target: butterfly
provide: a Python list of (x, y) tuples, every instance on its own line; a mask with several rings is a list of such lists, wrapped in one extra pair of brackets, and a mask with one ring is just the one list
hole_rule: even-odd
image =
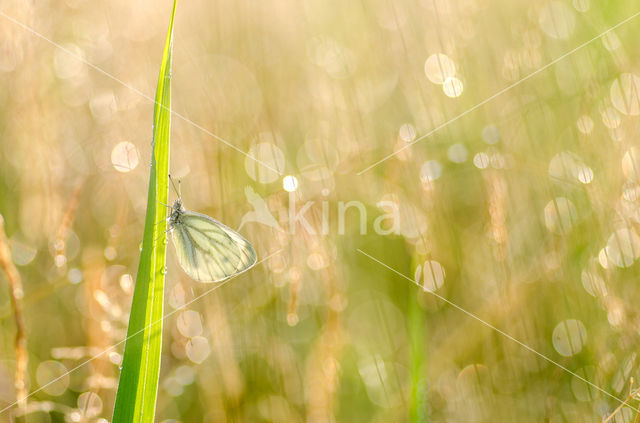
[(220, 222), (206, 215), (186, 210), (179, 193), (178, 199), (173, 203), (168, 220), (173, 242), (179, 262), (184, 271), (193, 279), (200, 282), (219, 282), (249, 269), (257, 262), (257, 255), (255, 249), (243, 236)]

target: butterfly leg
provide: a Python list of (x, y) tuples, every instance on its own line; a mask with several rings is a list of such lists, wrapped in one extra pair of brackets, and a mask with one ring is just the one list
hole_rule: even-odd
[(168, 232), (169, 232), (174, 228), (169, 228), (156, 238), (155, 241), (156, 242), (163, 236)]
[(170, 217), (166, 217), (168, 218), (159, 221), (154, 224), (157, 225), (163, 222), (165, 222), (169, 221)]

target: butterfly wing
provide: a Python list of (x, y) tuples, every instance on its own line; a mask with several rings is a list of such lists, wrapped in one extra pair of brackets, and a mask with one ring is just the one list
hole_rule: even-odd
[(180, 265), (192, 279), (202, 282), (218, 282), (238, 273), (245, 271), (254, 265), (257, 259), (257, 255), (252, 245), (241, 235), (211, 217), (193, 212), (186, 211), (181, 214), (179, 221), (173, 225), (173, 239)]

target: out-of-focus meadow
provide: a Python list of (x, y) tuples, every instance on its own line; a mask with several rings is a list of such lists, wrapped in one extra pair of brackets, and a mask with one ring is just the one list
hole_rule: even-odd
[[(638, 422), (632, 379), (639, 377), (640, 227), (640, 57), (637, 47), (640, 17), (598, 36), (639, 11), (637, 2), (594, 0), (515, 1), (511, 0), (213, 1), (178, 2), (174, 46), (171, 172), (181, 183), (186, 208), (213, 216), (239, 231), (254, 244), (262, 261), (256, 268), (194, 301), (213, 286), (190, 281), (169, 248), (162, 367), (156, 422), (564, 422)], [(171, 3), (147, 0), (96, 2), (77, 0), (33, 2), (7, 0), (0, 3), (0, 212), (22, 284), (28, 360), (26, 390), (37, 391), (21, 406), (2, 411), (0, 421), (55, 422), (110, 422), (141, 240), (149, 170), (153, 98)], [(0, 409), (15, 402), (15, 319), (5, 272), (0, 277)], [(629, 406), (615, 411), (630, 396)]]

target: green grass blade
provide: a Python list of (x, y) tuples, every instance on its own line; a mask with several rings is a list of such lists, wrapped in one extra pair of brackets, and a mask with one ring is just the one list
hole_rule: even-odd
[(113, 422), (153, 422), (158, 386), (161, 352), (161, 343), (167, 236), (165, 232), (167, 225), (157, 224), (166, 218), (167, 210), (161, 203), (167, 204), (168, 194), (168, 177), (170, 144), (171, 64), (173, 28), (177, 0), (173, 6), (157, 87), (154, 110), (153, 143), (147, 206), (141, 254), (128, 328), (122, 367), (116, 398), (113, 418)]

